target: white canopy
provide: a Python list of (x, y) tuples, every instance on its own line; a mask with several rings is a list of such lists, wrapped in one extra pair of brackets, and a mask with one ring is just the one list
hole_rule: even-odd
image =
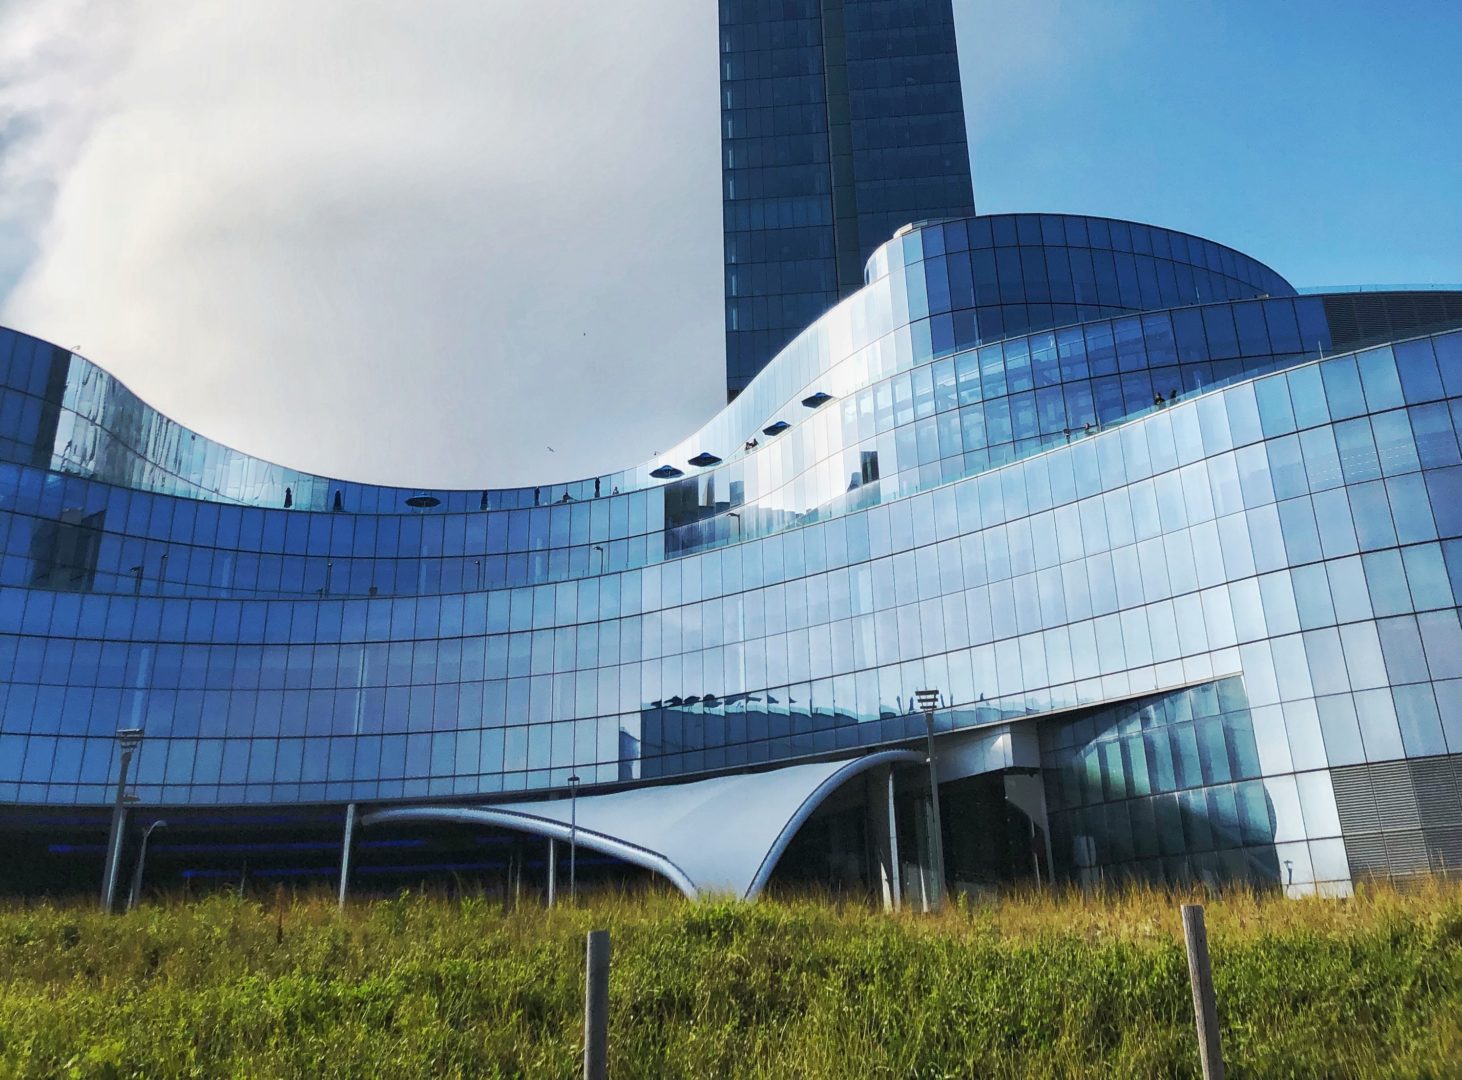
[[(761, 892), (782, 852), (803, 822), (838, 786), (869, 769), (894, 763), (922, 763), (924, 755), (912, 750), (886, 750), (851, 759), (798, 764), (771, 770), (578, 797), (576, 843), (662, 874), (690, 898), (724, 893), (751, 899)], [(472, 823), (510, 829), (565, 841), (570, 835), (571, 800), (561, 800), (461, 806), (418, 806), (379, 810), (362, 816), (362, 824), (427, 821)]]

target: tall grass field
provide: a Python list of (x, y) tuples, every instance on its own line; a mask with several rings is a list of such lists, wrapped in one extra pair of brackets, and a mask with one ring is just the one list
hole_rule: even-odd
[[(1200, 1073), (1178, 907), (1185, 898), (1157, 891), (1102, 896), (1030, 894), (927, 916), (895, 915), (819, 900), (691, 903), (655, 893), (592, 899), (577, 907), (505, 909), (497, 901), (406, 896), (337, 910), (329, 897), (179, 900), (108, 918), (84, 907), (17, 903), (0, 909), (0, 1077), (423, 1077), (570, 1077), (579, 1075), (585, 932), (605, 926), (612, 934), (610, 1070), (614, 1078), (1051, 1077), (1190, 1077)], [(1435, 882), (1405, 892), (1374, 886), (1343, 902), (1229, 894), (1205, 901), (1225, 1060), (1231, 1077), (1462, 1077), (1462, 886)]]

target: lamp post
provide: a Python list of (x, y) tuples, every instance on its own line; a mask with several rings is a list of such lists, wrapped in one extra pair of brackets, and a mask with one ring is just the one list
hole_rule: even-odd
[(602, 575), (604, 568), (605, 551), (602, 545), (594, 545), (592, 549), (598, 553), (598, 572)]
[(727, 516), (735, 521), (735, 538), (738, 543), (741, 536), (741, 514), (736, 511), (728, 511)]
[(932, 822), (931, 850), (934, 864), (933, 869), (936, 882), (931, 906), (935, 911), (941, 907), (945, 885), (945, 871), (939, 789), (933, 737), (934, 727), (934, 714), (939, 702), (940, 694), (939, 690), (918, 690), (916, 696), (920, 707), (924, 714), (926, 726), (927, 759), (931, 792)]
[(118, 729), (116, 736), (121, 748), (121, 754), (118, 781), (107, 847), (101, 902), (102, 911), (110, 913), (113, 909), (123, 835), (126, 787), (132, 758), (142, 739), (143, 731), (139, 728)]
[(163, 820), (155, 820), (144, 829), (140, 848), (132, 879), (126, 910), (130, 912), (135, 908), (141, 893), (145, 862), (150, 836), (155, 828), (167, 826), (167, 822)]
[(577, 789), (581, 778), (576, 774), (568, 778), (571, 795), (570, 857), (570, 893), (571, 903), (575, 902), (576, 898), (576, 805)]

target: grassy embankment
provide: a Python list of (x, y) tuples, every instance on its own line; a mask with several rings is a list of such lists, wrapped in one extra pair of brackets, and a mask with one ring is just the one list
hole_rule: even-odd
[[(483, 900), (406, 899), (364, 904), (339, 915), (326, 897), (261, 904), (226, 898), (148, 907), (126, 917), (105, 918), (80, 906), (18, 905), (0, 909), (0, 1077), (572, 1077), (577, 1070), (584, 932), (605, 925), (613, 932), (611, 1071), (617, 1078), (809, 1077), (1195, 1076), (1197, 1063), (1176, 896), (1139, 892), (1103, 898), (1029, 896), (931, 918), (882, 914), (820, 902), (694, 905), (660, 895), (599, 899), (579, 909), (505, 911)], [(1462, 1076), (1462, 886), (1433, 884), (1411, 893), (1369, 888), (1349, 902), (1301, 902), (1234, 894), (1209, 902), (1207, 916), (1230, 1076)]]

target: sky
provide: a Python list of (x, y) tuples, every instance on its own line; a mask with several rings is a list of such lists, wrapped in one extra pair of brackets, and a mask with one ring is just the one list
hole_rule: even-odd
[[(724, 396), (715, 4), (708, 0), (630, 0), (599, 6), (576, 0), (190, 0), (0, 0), (0, 322), (73, 348), (118, 376), (146, 401), (208, 437), (305, 471), (400, 486), (483, 488), (578, 478), (632, 465), (686, 436), (715, 413)], [(1462, 4), (1424, 0), (1127, 0), (955, 0), (977, 202), (980, 212), (1061, 211), (1126, 217), (1206, 235), (1262, 259), (1298, 285), (1462, 281)]]

